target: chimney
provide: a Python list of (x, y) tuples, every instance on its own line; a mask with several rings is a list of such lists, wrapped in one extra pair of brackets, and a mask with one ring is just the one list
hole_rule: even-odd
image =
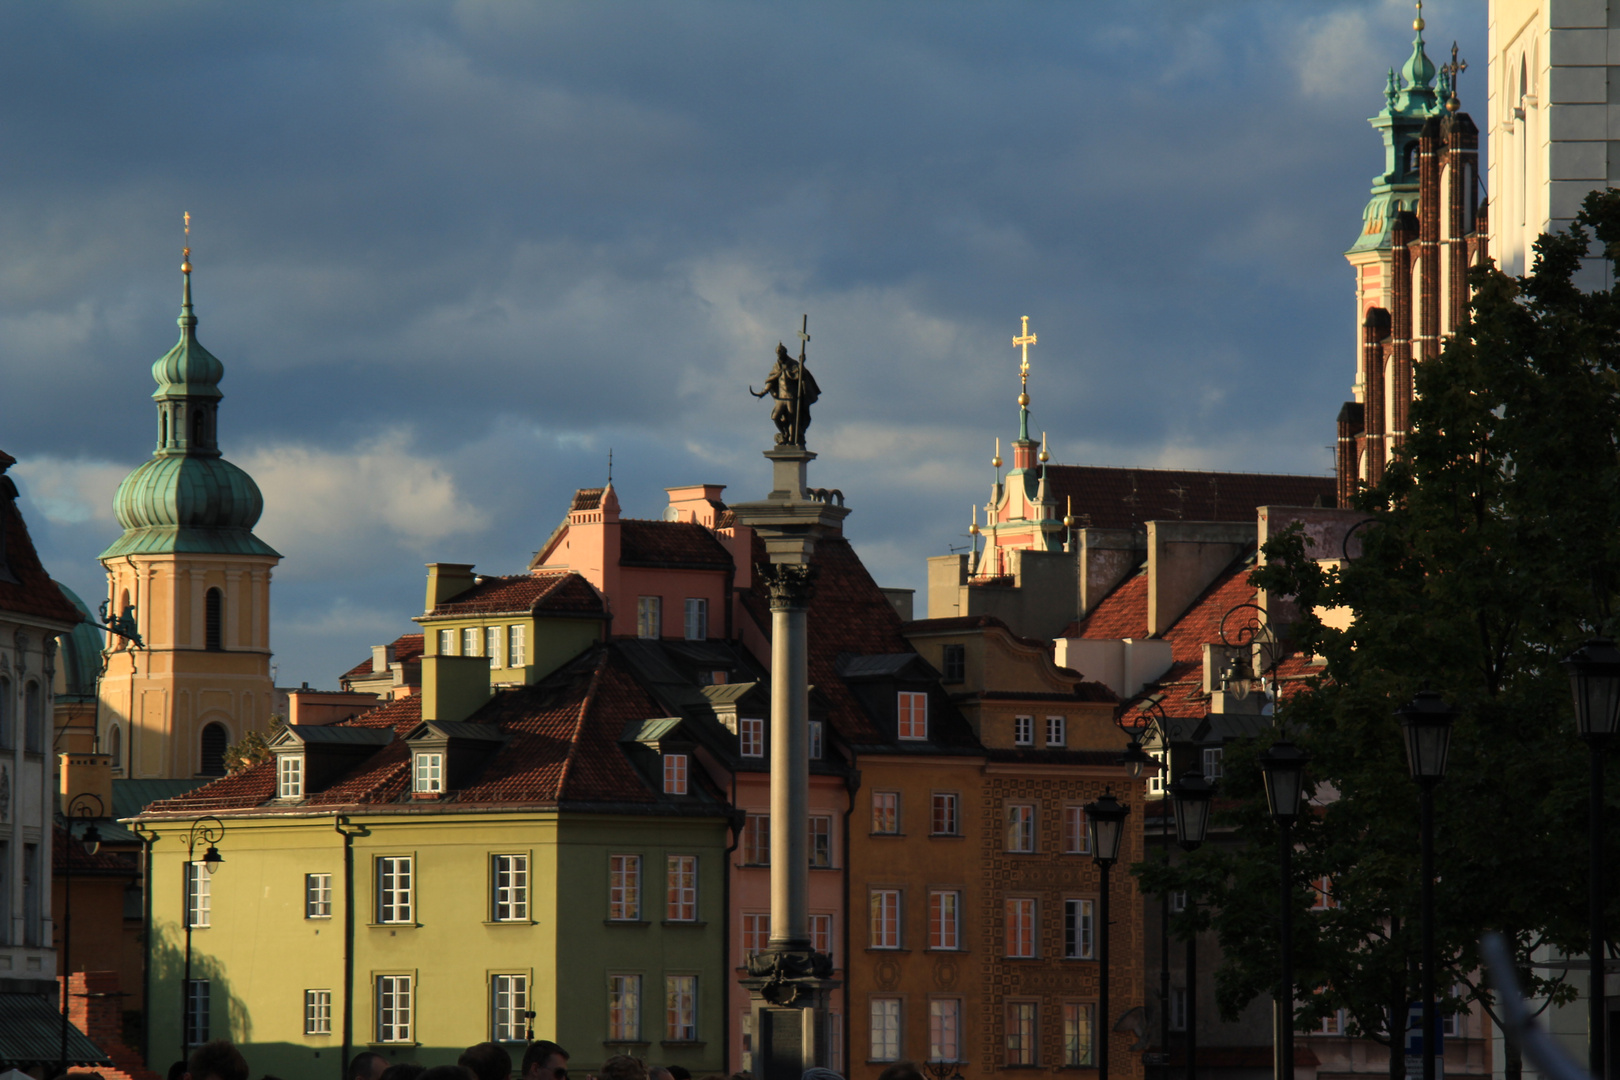
[(422, 719), (446, 722), (465, 721), (491, 697), (489, 661), (484, 657), (451, 656), (436, 655), (422, 657)]
[(1132, 529), (1105, 529), (1088, 527), (1077, 530), (1077, 542), (1079, 569), (1079, 589), (1077, 618), (1084, 616), (1099, 604), (1101, 600), (1140, 565), (1144, 554), (1141, 534)]
[(474, 583), (473, 564), (434, 563), (427, 564), (428, 574), (425, 611), (431, 611), (436, 607), (472, 587)]
[(1148, 633), (1155, 638), (1167, 630), (1208, 586), (1241, 555), (1255, 546), (1258, 526), (1248, 523), (1166, 521), (1149, 521), (1147, 525), (1148, 566)]
[(372, 646), (372, 668), (373, 674), (381, 674), (388, 671), (395, 658), (395, 647), (391, 645)]
[(113, 816), (111, 755), (96, 753), (64, 753), (59, 755), (61, 805), (65, 808), (71, 804), (72, 800), (82, 794), (91, 794), (101, 801), (104, 812), (98, 816), (109, 817)]

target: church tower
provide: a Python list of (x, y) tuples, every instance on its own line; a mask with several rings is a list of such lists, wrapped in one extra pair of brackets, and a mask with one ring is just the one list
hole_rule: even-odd
[(122, 480), (115, 498), (115, 514), (125, 533), (99, 557), (107, 572), (109, 609), (119, 615), (133, 606), (142, 646), (113, 636), (101, 685), (102, 746), (121, 745), (126, 778), (178, 778), (224, 774), (223, 750), (253, 729), (267, 727), (272, 701), (269, 628), (270, 572), (281, 556), (252, 533), (264, 503), (253, 478), (220, 455), (217, 424), (223, 364), (196, 341), (188, 246), (182, 263), (183, 289), (179, 341), (151, 370), (157, 384), (158, 442), (152, 458)]

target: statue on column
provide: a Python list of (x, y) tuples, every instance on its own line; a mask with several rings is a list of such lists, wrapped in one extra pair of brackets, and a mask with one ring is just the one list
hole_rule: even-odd
[(775, 400), (771, 418), (777, 427), (776, 444), (805, 447), (804, 437), (811, 420), (810, 407), (819, 400), (819, 386), (805, 366), (805, 344), (810, 339), (808, 333), (801, 329), (801, 353), (797, 359), (792, 358), (782, 343), (778, 345), (774, 366), (764, 382), (765, 390), (755, 392), (749, 387), (750, 393), (757, 398), (769, 396)]

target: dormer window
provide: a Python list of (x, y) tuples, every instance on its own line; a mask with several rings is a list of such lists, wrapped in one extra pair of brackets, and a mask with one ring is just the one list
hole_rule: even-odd
[(1046, 721), (1046, 747), (1066, 748), (1066, 718), (1062, 716), (1047, 716)]
[(413, 792), (419, 794), (433, 794), (442, 793), (444, 789), (444, 755), (440, 752), (419, 752), (414, 755), (414, 769)]
[(899, 713), (898, 736), (900, 740), (926, 740), (928, 736), (927, 731), (927, 695), (924, 693), (903, 691), (898, 693), (898, 709)]
[(663, 757), (663, 789), (666, 794), (685, 795), (688, 791), (688, 755), (684, 753), (666, 753)]
[(289, 799), (302, 798), (304, 793), (304, 765), (305, 759), (302, 754), (281, 754), (278, 763), (278, 783), (277, 792), (278, 798)]
[(1015, 716), (1013, 725), (1014, 745), (1020, 747), (1033, 746), (1034, 717), (1030, 716)]
[(745, 718), (739, 719), (739, 754), (744, 757), (764, 757), (764, 720), (760, 718)]

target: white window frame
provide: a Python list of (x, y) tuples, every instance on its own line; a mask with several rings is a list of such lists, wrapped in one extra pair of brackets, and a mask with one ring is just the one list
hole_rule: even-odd
[(305, 919), (330, 919), (332, 915), (332, 873), (306, 873), (305, 878)]
[(689, 974), (666, 975), (666, 1040), (673, 1042), (696, 1042), (698, 1035), (697, 1013), (698, 1003), (698, 976)]
[(958, 1062), (962, 1060), (962, 1000), (958, 998), (931, 998), (929, 1002), (929, 1062)]
[(609, 1029), (607, 1041), (617, 1043), (641, 1041), (642, 1006), (642, 978), (641, 974), (610, 973), (608, 977), (609, 1001)]
[[(1006, 1001), (1006, 1064), (1013, 1066), (1035, 1066), (1039, 1064), (1039, 1008), (1037, 1002), (1026, 1000)], [(1023, 1019), (1027, 1009), (1028, 1033), (1023, 1030)]]
[(900, 1050), (902, 999), (897, 996), (871, 997), (869, 1008), (870, 1053), (869, 1060), (876, 1062), (898, 1061), (900, 1057)]
[(1034, 717), (1030, 715), (1018, 715), (1013, 718), (1013, 743), (1015, 747), (1032, 747), (1034, 743)]
[(620, 922), (641, 922), (641, 880), (642, 858), (640, 854), (610, 854), (609, 920)]
[(480, 627), (463, 627), (461, 635), (462, 650), (461, 655), (470, 657), (481, 655), (482, 632)]
[(1165, 794), (1166, 781), (1164, 764), (1166, 757), (1165, 750), (1148, 750), (1148, 757), (1160, 767), (1148, 769), (1147, 790), (1149, 795), (1161, 795)]
[(902, 946), (902, 890), (891, 888), (873, 888), (869, 890), (870, 932), (870, 948), (876, 950), (899, 950)]
[(1004, 955), (1009, 958), (1022, 959), (1035, 959), (1038, 955), (1039, 925), (1038, 920), (1038, 904), (1034, 897), (1010, 897), (1005, 900), (1004, 928), (1005, 932)]
[(440, 751), (418, 751), (413, 754), (412, 789), (414, 793), (429, 794), (441, 794), (445, 791), (444, 774), (444, 753)]
[(956, 836), (961, 835), (959, 794), (954, 792), (931, 792), (930, 835), (941, 836)]
[[(1095, 1067), (1096, 1047), (1096, 1005), (1090, 1002), (1064, 1002), (1062, 1006), (1063, 1012), (1063, 1045), (1064, 1065), (1070, 1067)], [(1081, 1043), (1083, 1027), (1085, 1043)]]
[(1095, 902), (1089, 898), (1065, 898), (1063, 913), (1063, 954), (1065, 959), (1090, 960), (1095, 959)]
[(526, 666), (526, 627), (521, 624), (514, 624), (507, 627), (508, 647), (508, 667), (514, 669)]
[(202, 861), (195, 861), (188, 864), (189, 882), (189, 905), (187, 913), (190, 927), (195, 928), (209, 928), (211, 924), (211, 876), (206, 863)]
[[(900, 793), (895, 791), (874, 791), (872, 795), (872, 833), (876, 835), (899, 835), (901, 831), (900, 808)], [(879, 824), (888, 824), (888, 828), (879, 828)]]
[(1066, 748), (1067, 744), (1066, 733), (1066, 717), (1059, 715), (1048, 715), (1046, 719), (1046, 740), (1045, 744), (1047, 748)]
[(661, 596), (639, 596), (637, 600), (637, 637), (645, 639), (661, 638)]
[(277, 767), (277, 797), (285, 799), (298, 799), (304, 796), (304, 774), (305, 754), (278, 754)]
[(1010, 853), (1035, 853), (1036, 847), (1035, 805), (1031, 804), (1016, 803), (1007, 805), (1006, 834), (1006, 851)]
[(962, 893), (958, 890), (931, 890), (929, 896), (929, 949), (945, 951), (961, 951), (961, 919)]
[(1090, 839), (1083, 805), (1069, 804), (1063, 808), (1064, 820), (1064, 854), (1090, 854)]
[(765, 721), (761, 718), (744, 717), (739, 719), (739, 753), (741, 757), (760, 758), (764, 757)]
[(1187, 892), (1183, 890), (1170, 891), (1169, 898), (1169, 909), (1171, 913), (1181, 913), (1185, 911), (1187, 907)]
[(492, 884), (492, 922), (529, 922), (530, 857), (527, 853), (493, 854), (491, 862)]
[(376, 976), (374, 981), (376, 1041), (380, 1043), (408, 1043), (413, 1042), (414, 974), (382, 974)]
[(667, 855), (666, 860), (666, 920), (672, 922), (695, 922), (698, 918), (698, 857), (694, 855)]
[(1202, 752), (1202, 758), (1203, 774), (1206, 781), (1214, 782), (1224, 777), (1224, 747), (1203, 747)]
[[(807, 820), (809, 865), (813, 868), (834, 868), (833, 845), (833, 820), (831, 816), (823, 815), (810, 815)], [(820, 854), (826, 856), (818, 861)]]
[(456, 645), (459, 636), (455, 628), (442, 628), (439, 632), (439, 655), (453, 656), (457, 654)]
[[(745, 912), (742, 916), (742, 938), (743, 948), (746, 955), (756, 955), (764, 952), (768, 949), (771, 928), (770, 923), (770, 916), (768, 912)], [(750, 938), (759, 945), (758, 949), (750, 947)]]
[(708, 603), (706, 598), (689, 598), (684, 601), (684, 628), (685, 639), (691, 641), (707, 640), (708, 635)]
[(689, 755), (683, 752), (672, 752), (663, 754), (663, 790), (665, 794), (684, 795), (688, 793), (689, 785)]
[(928, 697), (925, 692), (907, 691), (899, 691), (897, 703), (897, 738), (902, 741), (926, 741), (928, 737)]
[(521, 1043), (527, 1040), (527, 1018), (530, 976), (526, 973), (492, 973), (490, 984), (491, 1026), (491, 1041), (498, 1043)]
[(305, 1010), (304, 1035), (331, 1035), (331, 989), (306, 989), (304, 993)]
[(376, 922), (382, 925), (408, 925), (414, 923), (414, 856), (378, 856), (375, 861), (376, 885)]
[(485, 628), (485, 652), (488, 657), (490, 669), (499, 669), (505, 667), (504, 628), (499, 626), (490, 626)]
[(833, 916), (829, 914), (811, 914), (809, 918), (809, 926), (813, 950), (831, 956), (833, 952)]

